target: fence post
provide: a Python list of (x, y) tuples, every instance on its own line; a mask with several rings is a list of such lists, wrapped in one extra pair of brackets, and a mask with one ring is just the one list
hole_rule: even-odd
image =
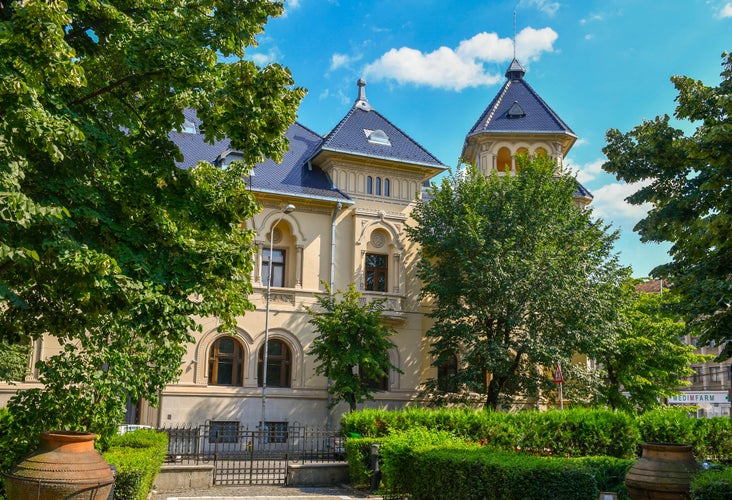
[(371, 459), (371, 468), (373, 472), (371, 478), (371, 492), (376, 491), (379, 487), (381, 480), (381, 474), (379, 466), (379, 444), (372, 444), (371, 447), (370, 457)]

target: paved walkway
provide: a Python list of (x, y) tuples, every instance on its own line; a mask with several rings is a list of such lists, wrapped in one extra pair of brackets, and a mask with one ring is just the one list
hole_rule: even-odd
[(201, 490), (191, 490), (167, 493), (157, 493), (152, 496), (152, 500), (270, 500), (323, 500), (369, 498), (381, 498), (343, 486), (311, 487), (265, 486), (220, 486)]

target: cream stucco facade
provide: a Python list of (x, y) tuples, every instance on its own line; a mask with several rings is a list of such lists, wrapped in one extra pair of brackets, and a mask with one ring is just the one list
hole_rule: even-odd
[[(235, 422), (253, 429), (264, 418), (266, 422), (334, 427), (347, 407), (344, 403), (328, 409), (327, 379), (316, 374), (314, 359), (307, 354), (316, 335), (305, 307), (314, 306), (316, 296), (325, 292), (324, 282), (334, 290), (346, 290), (352, 282), (367, 300), (385, 297), (388, 311), (383, 316), (397, 332), (392, 339), (391, 361), (401, 372), (393, 371), (368, 406), (399, 407), (418, 403), (421, 383), (438, 375), (424, 337), (430, 325), (420, 296), (421, 284), (417, 277), (418, 248), (406, 237), (405, 227), (414, 223), (410, 215), (422, 192), (423, 183), (444, 172), (447, 167), (373, 109), (365, 97), (365, 82), (359, 81), (359, 95), (347, 117), (323, 138), (298, 125), (289, 131), (292, 156), (279, 166), (258, 166), (251, 189), (263, 209), (246, 224), (256, 232), (256, 259), (251, 276), (254, 292), (250, 299), (257, 309), (239, 318), (235, 337), (219, 332), (216, 318), (199, 318), (202, 329), (181, 360), (181, 378), (161, 392), (159, 408), (151, 408), (142, 402), (130, 411), (129, 422), (157, 426), (194, 425), (210, 421)], [(506, 84), (467, 135), (462, 155), (464, 161), (476, 164), (484, 173), (514, 171), (516, 154), (547, 154), (560, 165), (577, 138), (523, 80), (523, 69), (515, 60), (507, 73)], [(267, 330), (270, 341), (270, 367), (279, 383), (267, 383), (266, 394), (260, 385), (260, 357)], [(44, 338), (36, 343), (33, 360), (48, 357), (59, 349), (52, 339)], [(16, 390), (37, 385), (33, 375), (17, 386), (0, 386), (0, 403)], [(267, 168), (290, 168), (288, 176), (266, 184)], [(267, 284), (270, 256), (275, 270), (267, 313)], [(312, 188), (316, 174), (327, 180), (327, 187)], [(232, 152), (209, 154), (209, 161), (219, 162)], [(592, 196), (584, 190), (577, 195), (584, 205)], [(288, 204), (295, 207), (289, 214), (282, 211)]]

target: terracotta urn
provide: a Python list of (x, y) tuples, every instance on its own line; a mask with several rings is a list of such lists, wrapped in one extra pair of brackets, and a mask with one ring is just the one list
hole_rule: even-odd
[(642, 456), (631, 468), (626, 475), (625, 482), (632, 500), (685, 500), (690, 499), (690, 486), (693, 475), (698, 471), (699, 467), (692, 454), (692, 446), (668, 443), (642, 443)]
[(114, 477), (109, 465), (94, 448), (95, 434), (63, 431), (43, 432), (39, 448), (14, 467), (6, 476), (5, 486), (8, 500), (34, 499), (41, 500), (74, 499), (107, 500), (114, 485)]

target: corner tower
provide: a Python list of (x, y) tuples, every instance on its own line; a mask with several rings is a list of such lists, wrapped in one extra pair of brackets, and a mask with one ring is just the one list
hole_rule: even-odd
[(577, 139), (574, 133), (524, 79), (527, 70), (514, 58), (505, 74), (507, 79), (502, 88), (466, 136), (461, 156), (463, 161), (474, 164), (484, 174), (496, 171), (502, 174), (508, 173), (516, 170), (515, 155), (523, 153), (530, 155), (548, 155), (561, 167), (564, 158)]

